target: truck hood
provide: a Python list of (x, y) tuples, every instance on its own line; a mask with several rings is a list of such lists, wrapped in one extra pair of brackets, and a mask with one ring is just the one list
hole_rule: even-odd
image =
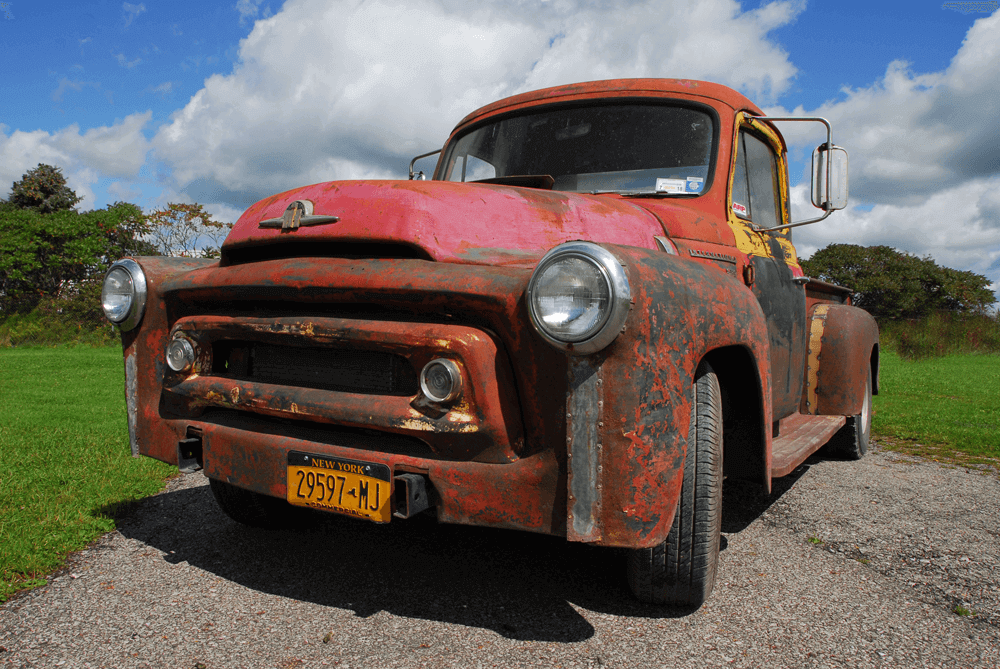
[[(638, 205), (609, 195), (597, 196), (500, 185), (435, 181), (345, 181), (316, 184), (275, 195), (254, 204), (240, 217), (222, 247), (223, 258), (256, 247), (271, 247), (269, 257), (275, 257), (277, 244), (294, 244), (299, 251), (329, 242), (352, 242), (392, 248), (410, 247), (418, 256), (453, 263), (533, 266), (547, 250), (563, 242), (582, 239), (655, 249), (654, 236), (665, 234), (658, 219)], [(337, 216), (338, 221), (287, 229), (259, 226), (262, 220), (281, 218), (289, 204), (297, 200), (311, 201), (314, 216)]]

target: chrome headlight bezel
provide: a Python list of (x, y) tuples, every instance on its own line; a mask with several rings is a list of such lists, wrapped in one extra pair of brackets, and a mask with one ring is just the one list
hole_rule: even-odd
[[(614, 254), (593, 242), (575, 241), (562, 244), (550, 250), (537, 265), (529, 281), (526, 298), (530, 321), (537, 332), (548, 342), (557, 348), (576, 355), (585, 355), (600, 351), (614, 341), (621, 332), (631, 306), (631, 293), (626, 273), (621, 263)], [(538, 279), (550, 266), (568, 258), (581, 259), (593, 265), (606, 283), (609, 295), (608, 304), (597, 325), (582, 339), (577, 340), (559, 336), (547, 329), (538, 304)]]
[[(105, 276), (104, 283), (102, 287), (102, 310), (107, 318), (124, 332), (134, 329), (140, 322), (145, 309), (147, 294), (147, 285), (144, 273), (140, 266), (135, 260), (125, 258), (112, 264)], [(105, 293), (109, 276), (116, 270), (125, 271), (130, 277), (132, 284), (132, 291), (129, 307), (123, 316), (117, 319), (113, 318), (105, 307)]]
[[(445, 358), (436, 358), (425, 365), (421, 371), (419, 379), (420, 388), (425, 397), (436, 404), (447, 404), (452, 403), (460, 397), (462, 392), (462, 374), (457, 364), (452, 360)], [(448, 392), (441, 394), (435, 392), (434, 386), (429, 377), (433, 370), (439, 367), (449, 379)]]
[[(182, 333), (177, 333), (169, 341), (165, 350), (165, 358), (168, 368), (175, 373), (181, 374), (192, 370), (195, 364), (197, 357), (197, 352), (194, 344)], [(174, 359), (173, 353), (179, 353), (180, 361), (183, 364), (178, 365), (178, 360)]]

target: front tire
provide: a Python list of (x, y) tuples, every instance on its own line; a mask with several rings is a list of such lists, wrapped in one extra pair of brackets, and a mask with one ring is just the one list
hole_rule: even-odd
[(867, 452), (870, 444), (872, 415), (872, 386), (871, 369), (869, 368), (867, 377), (865, 397), (860, 413), (853, 416), (848, 416), (845, 426), (834, 436), (833, 443), (835, 452), (850, 460), (860, 460)]
[(230, 519), (245, 525), (265, 529), (277, 529), (291, 525), (293, 507), (283, 500), (240, 488), (223, 481), (209, 478), (212, 493), (219, 507)]
[(682, 488), (672, 526), (665, 542), (651, 548), (630, 550), (628, 556), (628, 582), (635, 596), (643, 602), (686, 608), (699, 608), (712, 592), (715, 583), (721, 536), (723, 457), (721, 392), (716, 375), (707, 363), (701, 363), (692, 390), (691, 421), (684, 467)]

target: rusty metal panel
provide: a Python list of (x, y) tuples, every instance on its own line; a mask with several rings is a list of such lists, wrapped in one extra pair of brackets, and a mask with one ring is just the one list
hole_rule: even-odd
[(602, 492), (601, 477), (603, 470), (599, 428), (603, 428), (603, 381), (600, 368), (593, 367), (589, 358), (572, 358), (570, 365), (566, 407), (568, 479), (568, 506), (569, 520), (567, 528), (567, 538), (572, 541), (592, 542), (601, 539), (601, 532), (596, 520), (600, 517)]
[[(737, 345), (746, 348), (757, 365), (763, 397), (769, 397), (767, 330), (759, 304), (747, 287), (714, 268), (685, 258), (629, 247), (606, 245), (625, 265), (633, 291), (634, 305), (623, 333), (607, 349), (588, 357), (590, 368), (601, 370), (603, 413), (590, 412), (589, 420), (597, 420), (597, 438), (601, 448), (600, 466), (601, 502), (593, 533), (600, 532), (600, 545), (648, 547), (663, 541), (670, 527), (680, 489), (690, 415), (690, 390), (698, 363), (713, 349)], [(764, 441), (750, 446), (762, 462), (769, 463), (770, 429), (761, 431)], [(759, 419), (770, 427), (770, 402), (760, 408)], [(574, 433), (583, 427), (574, 425)]]
[(858, 415), (865, 399), (867, 376), (871, 372), (874, 385), (878, 369), (872, 369), (872, 358), (879, 344), (878, 327), (873, 317), (864, 310), (851, 306), (835, 304), (828, 306), (820, 347), (820, 359), (816, 383), (816, 413), (830, 415)]

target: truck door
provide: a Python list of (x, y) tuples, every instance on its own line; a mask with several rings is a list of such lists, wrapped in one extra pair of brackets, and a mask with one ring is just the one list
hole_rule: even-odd
[(732, 185), (731, 210), (740, 219), (747, 222), (751, 230), (747, 233), (758, 237), (756, 246), (761, 252), (751, 254), (751, 263), (754, 269), (752, 289), (766, 317), (769, 336), (773, 401), (773, 419), (777, 421), (799, 409), (806, 352), (806, 311), (804, 286), (795, 282), (790, 264), (797, 264), (788, 229), (767, 234), (755, 231), (788, 223), (787, 187), (781, 188), (783, 176), (774, 146), (765, 135), (751, 131), (748, 126), (739, 130)]

